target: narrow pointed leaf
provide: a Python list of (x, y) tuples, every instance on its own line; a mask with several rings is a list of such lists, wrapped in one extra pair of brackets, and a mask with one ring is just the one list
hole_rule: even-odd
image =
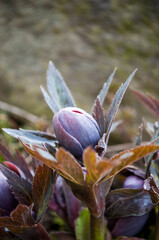
[(143, 102), (151, 111), (152, 112), (158, 117), (159, 117), (159, 100), (150, 95), (151, 94), (146, 95), (139, 91), (134, 89), (132, 89), (132, 91), (135, 95), (136, 96), (140, 99), (138, 100), (142, 100), (140, 101)]
[(159, 204), (159, 189), (156, 184), (152, 176), (148, 177), (146, 180), (145, 178), (144, 185), (145, 186), (143, 186), (146, 191), (148, 191), (151, 198), (152, 203), (155, 204)]
[(96, 98), (98, 99), (96, 99), (92, 114), (92, 115), (98, 124), (100, 129), (101, 136), (103, 135), (104, 131), (104, 116), (103, 109), (98, 97)]
[(114, 176), (123, 169), (127, 166), (131, 164), (141, 158), (157, 150), (159, 150), (159, 145), (147, 144), (149, 145), (141, 145), (129, 150), (124, 151), (116, 155), (110, 159), (105, 161), (112, 164), (112, 169), (109, 169), (107, 176), (103, 179), (103, 181), (113, 176)]
[(103, 87), (100, 92), (98, 96), (99, 99), (101, 104), (102, 106), (103, 104), (107, 94), (112, 81), (114, 77), (115, 73), (117, 69), (116, 67), (109, 77), (107, 81), (107, 82), (104, 83)]
[(22, 178), (18, 175), (4, 166), (2, 165), (1, 164), (0, 168), (2, 172), (6, 177), (9, 185), (15, 197), (18, 201), (18, 202), (23, 204), (30, 205), (32, 203), (32, 199), (31, 184), (27, 179), (24, 179)]
[(148, 193), (141, 189), (142, 190), (134, 189), (117, 189), (108, 193), (106, 200), (106, 209), (105, 213), (106, 217), (111, 218), (117, 218), (133, 216), (141, 216), (151, 211), (151, 210), (154, 206)]
[(34, 207), (36, 212), (36, 222), (38, 222), (40, 220), (46, 209), (50, 200), (53, 189), (56, 179), (56, 173), (51, 169), (45, 165), (41, 166), (40, 164), (37, 169), (35, 174), (32, 188), (33, 196)]
[(55, 68), (54, 64), (50, 61), (47, 73), (47, 86), (50, 96), (47, 93), (42, 87), (42, 90), (43, 94), (46, 101), (49, 106), (54, 113), (55, 113), (61, 109), (61, 108), (75, 106), (75, 103), (71, 94), (64, 80), (59, 71)]
[(57, 102), (49, 96), (49, 95), (46, 91), (42, 86), (40, 86), (42, 93), (47, 104), (50, 108), (54, 114), (58, 112), (60, 110), (60, 106), (59, 106), (58, 102)]
[(107, 143), (110, 133), (111, 127), (117, 112), (124, 95), (131, 81), (135, 74), (136, 70), (129, 76), (129, 77), (125, 83), (121, 85), (116, 94), (110, 107), (106, 120), (105, 128), (106, 134), (106, 141)]

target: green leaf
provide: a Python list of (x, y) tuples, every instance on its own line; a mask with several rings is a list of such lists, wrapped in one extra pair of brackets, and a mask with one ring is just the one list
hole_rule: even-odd
[(84, 240), (89, 239), (90, 227), (90, 215), (88, 209), (83, 209), (85, 210), (82, 210), (76, 222), (75, 230), (76, 234), (76, 239), (79, 240)]
[(50, 60), (47, 74), (47, 87), (49, 94), (41, 87), (42, 91), (43, 94), (46, 102), (54, 113), (58, 112), (61, 108), (68, 107), (75, 107), (75, 103), (73, 98), (64, 80), (59, 72), (55, 67), (53, 63)]
[(116, 94), (110, 107), (109, 111), (107, 115), (105, 126), (106, 136), (106, 144), (108, 141), (109, 137), (112, 124), (116, 115), (118, 109), (125, 93), (129, 85), (137, 70), (137, 68), (129, 77), (125, 83), (121, 85), (117, 92), (116, 93)]
[(106, 209), (105, 214), (107, 218), (119, 218), (133, 216), (141, 216), (151, 211), (151, 209), (155, 207), (154, 206), (148, 193), (141, 189), (142, 190), (134, 189), (117, 189), (108, 193), (106, 199)]
[(45, 165), (41, 166), (40, 164), (37, 169), (34, 177), (32, 189), (34, 206), (36, 213), (36, 222), (38, 222), (40, 220), (46, 209), (50, 200), (53, 189), (56, 179), (56, 172), (52, 172), (54, 171)]
[(15, 197), (18, 201), (18, 202), (23, 204), (30, 205), (32, 203), (32, 199), (31, 184), (27, 179), (22, 178), (14, 172), (5, 167), (6, 166), (0, 165), (0, 168), (2, 172), (7, 179), (7, 181)]

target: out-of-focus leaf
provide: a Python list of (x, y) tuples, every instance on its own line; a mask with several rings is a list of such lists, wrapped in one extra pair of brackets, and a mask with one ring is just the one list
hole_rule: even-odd
[(142, 139), (143, 125), (144, 124), (141, 124), (138, 129), (138, 135), (136, 141), (136, 146), (137, 146), (141, 145)]
[(31, 173), (30, 172), (28, 168), (28, 166), (25, 161), (25, 160), (18, 150), (16, 150), (16, 157), (15, 159), (5, 146), (0, 143), (0, 153), (3, 157), (5, 161), (9, 162), (13, 162), (12, 163), (17, 165), (22, 171), (25, 175), (26, 177), (32, 181), (33, 178)]
[(90, 239), (89, 235), (90, 231), (89, 232), (90, 220), (90, 215), (88, 209), (83, 209), (85, 210), (82, 210), (76, 222), (75, 230), (76, 234), (76, 239), (79, 240)]
[(111, 127), (110, 132), (111, 133), (116, 130), (116, 129), (122, 122), (122, 120), (118, 120), (118, 121), (113, 122)]
[(128, 237), (122, 236), (115, 239), (118, 240), (145, 240), (147, 239), (133, 237)]
[(99, 126), (100, 130), (101, 137), (103, 135), (104, 131), (104, 116), (103, 109), (98, 97), (97, 97), (94, 105), (92, 115), (97, 122)]
[(17, 237), (18, 237), (23, 240), (33, 239), (46, 240), (50, 240), (49, 236), (48, 235), (44, 229), (41, 224), (34, 224), (34, 222), (32, 216), (31, 217), (32, 206), (27, 207), (27, 206), (20, 204), (19, 204), (15, 210), (11, 213), (11, 217), (0, 217), (0, 226), (6, 228)]
[(18, 130), (3, 128), (4, 131), (8, 134), (14, 137), (33, 144), (42, 144), (47, 143), (54, 147), (55, 149), (56, 147), (57, 141), (55, 137), (42, 132), (36, 131), (24, 130), (22, 129)]
[(54, 240), (78, 240), (74, 238), (76, 237), (72, 234), (67, 232), (63, 232), (55, 231), (56, 232), (51, 232), (51, 239)]
[(45, 165), (41, 166), (42, 165), (39, 165), (36, 171), (33, 182), (32, 190), (33, 194), (33, 198), (34, 206), (36, 213), (36, 222), (38, 222), (40, 220), (46, 209), (50, 200), (53, 189), (56, 179), (56, 172), (52, 172), (54, 171)]
[(20, 238), (14, 238), (16, 237), (10, 234), (10, 233), (6, 231), (2, 228), (0, 226), (0, 240), (16, 240), (17, 239), (18, 240)]
[(74, 227), (75, 221), (77, 218), (79, 214), (80, 208), (80, 203), (79, 199), (76, 198), (73, 194), (71, 190), (69, 185), (64, 181), (63, 182), (63, 191), (65, 199), (66, 205), (67, 216), (69, 224), (73, 227)]
[(129, 150), (126, 150), (114, 156), (108, 160), (106, 160), (110, 165), (114, 166), (111, 170), (110, 168), (107, 175), (103, 180), (109, 179), (107, 178), (111, 177), (115, 175), (127, 166), (131, 164), (141, 158), (157, 150), (159, 150), (159, 145), (147, 144), (149, 145), (141, 145), (136, 147)]
[(33, 177), (26, 162), (24, 158), (17, 149), (15, 152), (16, 152), (16, 161), (17, 165), (22, 171), (25, 175), (27, 179), (29, 179), (31, 182), (33, 179)]
[(150, 173), (153, 178), (154, 181), (158, 189), (159, 189), (159, 160), (157, 157), (157, 159), (152, 161), (150, 168)]
[(152, 176), (148, 177), (147, 179), (145, 179), (143, 188), (147, 191), (149, 192), (151, 199), (153, 203), (154, 204), (158, 204), (159, 202), (159, 191), (158, 187), (157, 187), (155, 182)]
[(14, 172), (5, 167), (6, 166), (0, 165), (0, 168), (2, 172), (7, 179), (9, 185), (15, 197), (18, 201), (18, 202), (23, 204), (30, 205), (32, 202), (32, 196), (31, 183), (26, 179), (22, 178)]
[(136, 69), (129, 77), (125, 83), (121, 85), (117, 92), (116, 93), (116, 94), (113, 100), (108, 113), (107, 116), (105, 125), (106, 139), (106, 144), (108, 141), (109, 137), (112, 124), (116, 115), (118, 109), (125, 93), (125, 92), (127, 89), (130, 83), (130, 82), (134, 76), (136, 71)]
[(140, 100), (148, 107), (151, 111), (152, 112), (158, 117), (159, 117), (159, 100), (155, 98), (151, 95), (150, 94), (146, 95), (139, 91), (134, 89), (132, 89), (132, 91), (139, 99)]
[(144, 127), (149, 135), (152, 137), (154, 134), (154, 124), (151, 123), (144, 119), (143, 118)]
[(15, 162), (15, 160), (13, 156), (9, 151), (4, 145), (0, 143), (0, 153), (3, 157), (5, 161), (8, 161)]
[(58, 112), (61, 108), (68, 107), (75, 107), (75, 103), (73, 98), (64, 80), (59, 72), (55, 67), (53, 63), (50, 60), (47, 74), (47, 88), (50, 95), (45, 91), (43, 87), (41, 87), (45, 100), (48, 105), (54, 113)]
[(149, 212), (154, 206), (148, 193), (143, 190), (133, 189), (117, 189), (108, 193), (106, 199), (106, 211), (105, 213), (107, 218), (116, 218), (134, 216), (141, 216)]

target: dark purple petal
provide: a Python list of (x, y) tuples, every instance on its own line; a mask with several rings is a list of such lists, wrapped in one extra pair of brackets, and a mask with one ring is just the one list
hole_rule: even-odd
[(0, 208), (3, 209), (8, 212), (8, 216), (10, 214), (12, 210), (14, 210), (18, 203), (11, 191), (7, 182), (7, 178), (1, 173), (3, 172), (0, 172)]
[[(134, 236), (141, 231), (147, 220), (149, 216), (149, 213), (142, 216), (134, 216), (123, 218), (121, 218), (117, 220), (116, 221), (112, 231), (111, 232), (113, 237), (124, 236), (130, 237)], [(111, 221), (113, 220), (115, 219), (111, 219)], [(111, 226), (111, 223), (110, 224)]]
[(138, 189), (142, 189), (143, 187), (144, 181), (143, 179), (139, 177), (134, 175), (131, 175), (127, 177), (123, 185), (124, 188)]

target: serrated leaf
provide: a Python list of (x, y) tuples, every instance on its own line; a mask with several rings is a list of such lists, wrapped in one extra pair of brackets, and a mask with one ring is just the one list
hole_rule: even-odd
[(18, 175), (4, 166), (2, 165), (0, 165), (0, 168), (2, 172), (7, 179), (7, 181), (15, 197), (18, 201), (18, 202), (23, 204), (30, 205), (32, 202), (32, 196), (31, 187), (31, 183), (27, 181), (27, 179), (22, 178)]
[(121, 85), (117, 92), (116, 93), (111, 105), (109, 111), (107, 115), (105, 126), (106, 136), (106, 144), (108, 141), (109, 137), (112, 124), (116, 115), (118, 109), (125, 93), (131, 81), (135, 74), (136, 70), (129, 76), (129, 77), (125, 83)]
[(20, 204), (16, 207), (16, 208), (11, 214), (11, 218), (17, 225), (22, 226), (20, 225), (25, 226), (30, 226), (34, 225), (34, 223), (33, 219), (31, 215), (32, 207), (32, 205), (31, 205), (28, 207), (24, 205)]
[(159, 117), (159, 100), (155, 98), (151, 95), (150, 94), (146, 95), (139, 91), (134, 89), (132, 89), (132, 91), (135, 95), (136, 96), (137, 96), (140, 101), (141, 99), (141, 103), (142, 101), (151, 111), (152, 112), (158, 117)]
[(38, 222), (40, 220), (46, 209), (50, 200), (53, 189), (56, 179), (56, 173), (51, 169), (45, 165), (41, 166), (42, 165), (39, 165), (36, 171), (33, 182), (32, 190), (33, 196), (34, 208), (36, 212), (36, 222)]
[(76, 234), (76, 239), (79, 240), (90, 239), (90, 234), (89, 236), (90, 232), (89, 228), (90, 224), (90, 215), (88, 209), (83, 209), (85, 210), (82, 210), (76, 222), (75, 230)]
[(51, 145), (52, 147), (56, 148), (57, 141), (55, 137), (51, 135), (45, 134), (47, 133), (37, 131), (27, 130), (22, 129), (18, 130), (13, 129), (3, 128), (4, 131), (8, 134), (14, 137), (33, 144), (42, 144), (47, 143)]
[(108, 193), (106, 199), (106, 209), (105, 214), (107, 218), (119, 218), (133, 216), (141, 216), (151, 211), (152, 208), (154, 208), (154, 203), (153, 205), (150, 197), (148, 193), (143, 190), (133, 189), (117, 189)]
[(147, 145), (141, 145), (136, 147), (129, 150), (126, 150), (114, 156), (108, 160), (105, 160), (113, 166), (111, 170), (110, 168), (106, 177), (104, 177), (102, 181), (104, 181), (110, 177), (114, 176), (123, 169), (127, 166), (131, 164), (141, 158), (159, 149), (159, 145), (156, 145), (151, 144)]
[(54, 113), (58, 112), (61, 108), (68, 107), (75, 107), (75, 103), (71, 94), (64, 80), (59, 72), (55, 67), (53, 63), (50, 60), (47, 74), (47, 86), (50, 97), (47, 93), (42, 87), (42, 90), (43, 94), (46, 101), (46, 102)]
[(104, 132), (104, 116), (103, 109), (98, 97), (97, 96), (94, 107), (93, 108), (92, 115), (94, 119), (95, 119), (99, 126), (100, 130), (100, 135), (102, 136)]
[(6, 228), (17, 237), (18, 237), (23, 240), (33, 239), (46, 240), (50, 240), (50, 239), (44, 228), (43, 228), (41, 224), (34, 224), (34, 222), (31, 215), (32, 211), (32, 206), (27, 207), (27, 206), (20, 204), (19, 204), (15, 210), (11, 213), (11, 217), (0, 217), (0, 226)]
[(98, 156), (94, 150), (90, 147), (87, 147), (84, 152), (83, 156), (84, 160), (84, 164), (86, 168), (87, 172), (86, 176), (86, 180), (87, 184), (92, 185), (93, 185), (98, 182), (106, 175), (110, 168), (111, 169), (112, 169), (112, 165), (111, 162), (105, 161), (104, 160), (100, 160)]
[(48, 151), (45, 145), (38, 145), (26, 143), (22, 141), (21, 141), (23, 145), (27, 152), (37, 159), (42, 162), (49, 167), (57, 171), (58, 171), (58, 173), (64, 177), (69, 180), (77, 183), (82, 184), (83, 180), (83, 174), (82, 169), (80, 165), (77, 161), (70, 153), (65, 150), (61, 148), (59, 149), (57, 153), (56, 158), (49, 152)]
[(56, 158), (58, 162), (57, 164), (59, 173), (62, 173), (62, 175), (74, 182), (79, 184), (83, 184), (84, 179), (83, 178), (83, 173), (82, 169), (80, 165), (74, 157), (69, 152), (62, 148), (59, 148), (59, 149), (56, 155)]

